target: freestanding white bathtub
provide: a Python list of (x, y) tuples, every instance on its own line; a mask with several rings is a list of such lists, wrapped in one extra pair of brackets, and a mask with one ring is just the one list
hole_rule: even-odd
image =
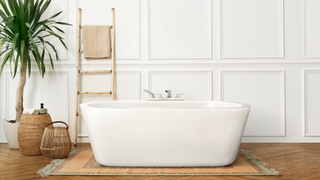
[(90, 140), (95, 158), (99, 163), (105, 166), (160, 166), (171, 167), (208, 166), (223, 166), (228, 165), (235, 161), (250, 109), (249, 105), (238, 103), (225, 102), (205, 101), (164, 102), (132, 101), (107, 101), (103, 102), (84, 103), (80, 105), (83, 116)]

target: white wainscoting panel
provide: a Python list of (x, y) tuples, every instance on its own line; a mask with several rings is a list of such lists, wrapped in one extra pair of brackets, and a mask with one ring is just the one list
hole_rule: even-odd
[[(117, 101), (126, 100), (140, 100), (141, 90), (140, 91), (141, 71), (116, 71), (115, 76), (115, 98)], [(104, 75), (100, 74), (95, 74), (97, 75), (91, 74), (93, 75), (82, 75), (81, 78), (80, 91), (110, 91), (111, 87), (111, 74)], [(80, 104), (82, 103), (98, 101), (111, 101), (111, 95), (80, 95)], [(87, 131), (84, 122), (81, 117), (81, 120), (78, 127), (79, 137), (87, 137)]]
[(305, 70), (304, 73), (304, 136), (320, 136), (320, 109), (319, 111), (320, 105), (320, 70)]
[(320, 5), (320, 1), (318, 0), (303, 0), (303, 16), (304, 26), (303, 25), (304, 32), (304, 58), (320, 58), (320, 19), (318, 18), (320, 15), (320, 10), (319, 12)]
[(114, 7), (116, 13), (115, 18), (116, 28), (116, 59), (140, 59), (140, 0), (83, 0), (78, 0), (78, 7), (82, 9), (82, 25), (112, 25), (111, 16), (111, 8)]
[(174, 97), (178, 94), (184, 94), (180, 97), (185, 97), (189, 101), (199, 100), (208, 101), (212, 101), (212, 71), (149, 71), (149, 90), (155, 94), (162, 94), (163, 97), (166, 97), (165, 89), (172, 89), (172, 96)]
[(283, 0), (220, 0), (220, 57), (223, 58), (284, 58), (284, 42), (283, 19)]
[(244, 134), (244, 136), (285, 136), (285, 72), (283, 71), (274, 70), (248, 71), (237, 71), (221, 71), (221, 100), (226, 101), (239, 102), (251, 105), (251, 109)]
[[(46, 73), (45, 78), (42, 78), (39, 72), (32, 72), (30, 78), (31, 79), (27, 78), (27, 82), (25, 87), (24, 96), (24, 109), (33, 108), (40, 109), (40, 103), (44, 103), (53, 121), (63, 121), (67, 123), (69, 118), (68, 114), (69, 112), (69, 78), (68, 71), (57, 71), (53, 72), (51, 71)], [(10, 72), (6, 72), (6, 114), (6, 118), (11, 119), (15, 119), (16, 115), (15, 106), (16, 94), (16, 90), (18, 86), (20, 73), (19, 75), (18, 73), (16, 78), (12, 79)]]
[(211, 43), (212, 39), (211, 14), (211, 0), (148, 0), (148, 43), (149, 59), (211, 59)]

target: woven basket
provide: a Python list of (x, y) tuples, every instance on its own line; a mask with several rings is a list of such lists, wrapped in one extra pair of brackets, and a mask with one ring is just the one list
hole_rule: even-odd
[(18, 141), (21, 153), (24, 155), (42, 155), (41, 151), (40, 150), (40, 146), (45, 127), (48, 123), (52, 122), (50, 114), (34, 115), (27, 114), (23, 114), (21, 117), (18, 129)]
[[(42, 153), (45, 157), (47, 159), (62, 159), (68, 157), (69, 154), (72, 148), (71, 140), (68, 131), (68, 125), (64, 122), (60, 121), (56, 121), (46, 125), (44, 134), (42, 139), (40, 148)], [(60, 127), (62, 126), (57, 127), (53, 127), (52, 124), (55, 123), (62, 123), (66, 125), (66, 127)]]

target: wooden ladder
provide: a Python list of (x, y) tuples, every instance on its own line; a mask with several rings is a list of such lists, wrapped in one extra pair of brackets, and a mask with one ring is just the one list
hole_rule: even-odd
[[(77, 50), (78, 48), (77, 55), (77, 60), (76, 69), (77, 73), (76, 78), (76, 101), (75, 106), (76, 104), (75, 111), (75, 129), (74, 142), (74, 146), (78, 145), (77, 144), (77, 139), (78, 135), (77, 131), (78, 125), (78, 116), (82, 116), (82, 115), (79, 111), (79, 95), (82, 94), (110, 94), (112, 98), (112, 102), (114, 100), (115, 92), (114, 93), (115, 71), (115, 20), (115, 9), (113, 8), (111, 9), (112, 15), (112, 25), (110, 26), (111, 30), (111, 70), (80, 70), (79, 66), (81, 59), (81, 53), (85, 50), (81, 49), (81, 43), (80, 39), (82, 26), (81, 23), (81, 19), (82, 11), (79, 7), (78, 27), (77, 36)], [(80, 74), (87, 74), (90, 73), (111, 73), (111, 91), (90, 92), (85, 92), (79, 91), (79, 82)]]

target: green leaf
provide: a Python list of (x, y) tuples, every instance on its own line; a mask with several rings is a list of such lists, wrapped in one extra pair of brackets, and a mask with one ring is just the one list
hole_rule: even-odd
[(60, 15), (63, 11), (61, 11), (57, 13), (56, 14), (49, 18), (50, 19), (54, 18)]
[(36, 60), (39, 60), (40, 58), (39, 52), (37, 47), (34, 42), (33, 38), (30, 32), (28, 32), (29, 34), (28, 33), (29, 37), (29, 38), (33, 47), (35, 51), (36, 56), (35, 57)]
[(37, 56), (35, 51), (33, 50), (31, 51), (34, 57), (37, 64), (38, 68), (41, 74), (41, 72), (40, 69), (41, 71), (39, 59), (36, 58), (36, 56)]
[(49, 33), (55, 36), (60, 39), (64, 39), (62, 37), (55, 33), (51, 31), (46, 31)]
[[(10, 48), (6, 48), (5, 50), (0, 53), (0, 57), (1, 56), (10, 50), (8, 49)], [(10, 53), (9, 52), (9, 54), (10, 54)]]
[(19, 35), (19, 33), (17, 33), (16, 35), (15, 33), (14, 39), (12, 43), (12, 45), (13, 43), (10, 57), (10, 61), (11, 60), (14, 54), (15, 50), (15, 49)]
[(41, 28), (41, 29), (37, 31), (37, 32), (32, 34), (33, 37), (35, 37), (41, 33), (44, 32), (46, 32), (46, 28)]
[(54, 70), (54, 66), (51, 54), (52, 53), (48, 52), (49, 56), (52, 69)]
[(2, 51), (2, 48), (5, 42), (7, 41), (8, 37), (6, 37), (2, 39), (0, 46), (0, 51)]
[(46, 24), (42, 24), (44, 29), (46, 30), (50, 30), (52, 33), (53, 31), (50, 26), (49, 26)]
[(73, 26), (73, 25), (68, 23), (62, 22), (55, 22), (58, 24), (64, 25)]
[[(14, 16), (7, 16), (9, 17), (4, 17), (2, 20), (3, 23), (7, 24), (11, 23), (10, 22), (9, 20), (13, 20), (14, 18)], [(9, 22), (10, 23), (8, 23), (8, 22)]]
[(43, 14), (49, 6), (51, 2), (51, 0), (47, 0), (44, 5), (43, 5), (41, 10), (40, 13)]
[(37, 35), (38, 38), (41, 42), (44, 47), (45, 47), (45, 43), (42, 37), (38, 36)]
[(20, 53), (21, 66), (23, 64), (24, 54), (25, 42), (23, 39), (21, 42)]
[(52, 26), (60, 32), (63, 33), (66, 33), (64, 31), (59, 28), (55, 26)]
[(25, 23), (28, 28), (30, 29), (31, 27), (30, 23), (27, 22)]
[(30, 79), (31, 71), (31, 60), (29, 55), (27, 52), (26, 57), (26, 64), (27, 62), (26, 66), (28, 67), (28, 75)]
[(21, 31), (20, 31), (23, 38), (24, 40), (27, 35), (25, 20), (24, 4), (21, 0), (19, 0), (19, 15), (20, 23)]
[(59, 38), (60, 41), (67, 50), (69, 49), (67, 47), (63, 40)]
[(3, 71), (3, 69), (7, 62), (8, 62), (9, 56), (10, 53), (7, 53), (2, 59), (1, 67), (0, 72), (0, 77)]
[(45, 42), (50, 46), (52, 46), (50, 47), (54, 50), (56, 57), (57, 62), (59, 59), (58, 53), (57, 52), (55, 48), (50, 42), (46, 41)]
[[(15, 62), (14, 71), (13, 79), (14, 78), (15, 78), (17, 71), (19, 63), (17, 62), (19, 62), (18, 57), (19, 59), (19, 54), (17, 54)], [(21, 65), (22, 67), (22, 64)]]
[(34, 16), (37, 4), (38, 4), (38, 0), (37, 0), (35, 5), (34, 0), (30, 0), (29, 5), (29, 13), (28, 22), (30, 22), (30, 23), (34, 20)]
[(41, 59), (41, 64), (42, 78), (44, 78), (44, 73), (45, 75), (46, 70), (44, 62), (45, 53), (45, 49), (43, 49)]
[(44, 24), (55, 23), (57, 21), (51, 20), (47, 20), (39, 22), (39, 24)]
[(37, 24), (42, 15), (42, 12), (41, 14), (40, 9), (44, 1), (44, 0), (39, 1), (37, 0), (36, 2), (34, 15), (33, 18), (34, 16), (32, 23)]
[(8, 9), (7, 6), (3, 0), (0, 0), (0, 4), (1, 6), (4, 10), (8, 16), (11, 15), (11, 14)]
[(10, 10), (14, 16), (18, 17), (18, 15), (16, 11), (17, 8), (15, 4), (16, 4), (16, 0), (9, 0), (8, 2), (7, 0), (9, 7)]

